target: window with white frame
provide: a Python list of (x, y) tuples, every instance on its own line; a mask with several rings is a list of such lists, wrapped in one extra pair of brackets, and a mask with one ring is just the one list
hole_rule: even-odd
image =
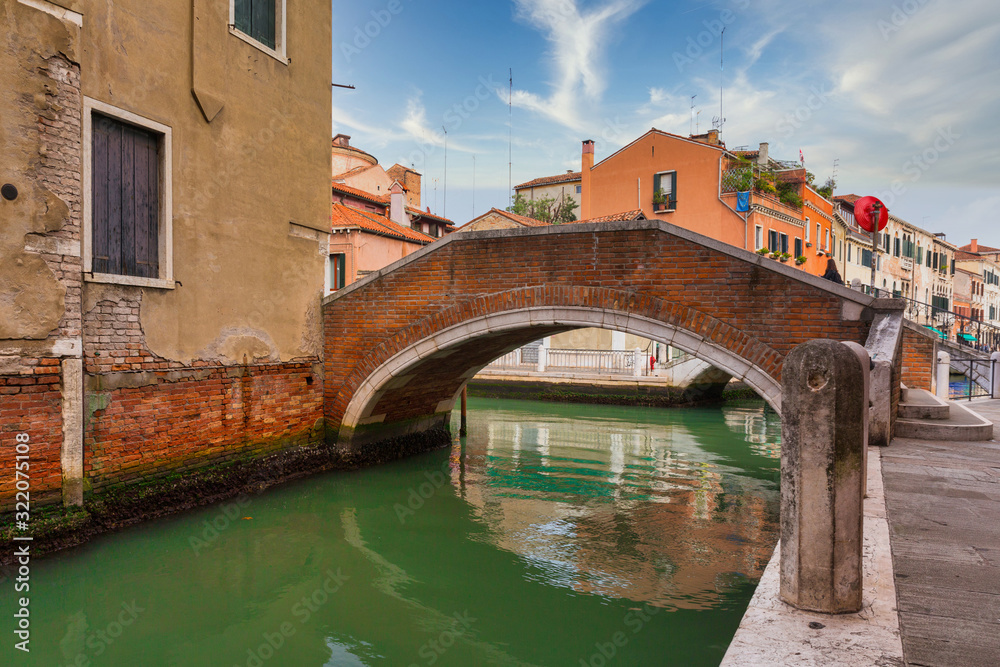
[(805, 229), (805, 242), (810, 244), (810, 221), (807, 216), (805, 219), (804, 231)]
[(677, 201), (677, 171), (670, 171), (654, 174), (653, 185), (653, 195), (655, 198), (658, 192), (662, 197), (667, 210), (672, 210), (676, 209)]
[(174, 287), (172, 268), (172, 131), (170, 127), (99, 101), (84, 97), (83, 144), (84, 207), (82, 245), (84, 274), (87, 281), (170, 289)]
[(763, 231), (762, 226), (759, 225), (755, 227), (755, 250), (760, 250), (763, 246)]
[(286, 0), (230, 0), (230, 32), (234, 35), (287, 64), (286, 49)]

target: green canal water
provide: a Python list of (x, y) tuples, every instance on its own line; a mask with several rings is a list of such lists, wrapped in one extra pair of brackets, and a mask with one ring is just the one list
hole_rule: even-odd
[[(323, 475), (95, 540), (85, 547), (33, 563), (31, 573), (31, 654), (14, 651), (13, 619), (5, 610), (0, 665), (232, 666), (449, 665), (717, 665), (730, 642), (777, 539), (779, 419), (759, 401), (708, 409), (655, 409), (471, 399), (468, 438), (452, 447), (373, 469)], [(3, 610), (14, 609), (13, 583), (8, 580), (0, 588)]]

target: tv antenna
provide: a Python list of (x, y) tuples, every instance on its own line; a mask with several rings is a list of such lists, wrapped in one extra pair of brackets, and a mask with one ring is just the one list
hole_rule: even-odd
[(713, 127), (718, 130), (721, 130), (726, 120), (723, 114), (723, 101), (724, 79), (724, 35), (725, 29), (724, 27), (720, 35), (720, 112), (719, 116), (713, 119)]
[(447, 217), (446, 211), (447, 197), (447, 159), (448, 139), (448, 135), (446, 127), (442, 126), (444, 134), (444, 181), (443, 204), (443, 217)]
[(833, 170), (831, 178), (834, 184), (836, 184), (839, 168), (839, 158), (835, 158), (833, 165)]
[(690, 107), (691, 113), (691, 134), (694, 134), (695, 116), (695, 106), (694, 101), (697, 95), (692, 95), (690, 99), (691, 99), (691, 103)]
[(508, 150), (509, 154), (508, 171), (508, 211), (512, 206), (512, 200), (511, 196), (512, 190), (512, 67), (509, 70), (509, 96), (508, 100), (509, 112), (509, 139)]

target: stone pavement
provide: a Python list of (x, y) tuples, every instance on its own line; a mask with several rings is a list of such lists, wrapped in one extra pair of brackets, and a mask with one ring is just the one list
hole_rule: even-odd
[[(969, 443), (956, 442), (940, 443), (899, 438), (881, 452), (904, 657), (908, 665), (971, 667), (1000, 665), (1000, 427), (995, 426), (994, 441)], [(1000, 424), (1000, 399), (964, 403), (996, 424)]]

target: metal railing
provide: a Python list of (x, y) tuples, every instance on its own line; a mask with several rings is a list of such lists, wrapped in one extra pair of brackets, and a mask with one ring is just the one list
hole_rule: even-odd
[(996, 362), (988, 359), (951, 355), (950, 364), (952, 373), (960, 373), (964, 379), (949, 383), (949, 398), (954, 399), (971, 399), (992, 396), (992, 386)]
[[(874, 295), (881, 298), (895, 298), (903, 300), (906, 304), (904, 316), (915, 323), (937, 329), (941, 339), (985, 353), (1000, 349), (1000, 327), (936, 306), (894, 294), (887, 290), (876, 288)], [(862, 291), (872, 293), (867, 285)]]

